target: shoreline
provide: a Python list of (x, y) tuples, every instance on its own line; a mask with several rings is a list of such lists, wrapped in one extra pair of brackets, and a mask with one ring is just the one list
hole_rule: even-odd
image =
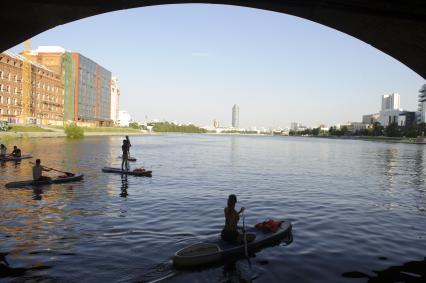
[(418, 142), (416, 138), (391, 137), (384, 137), (378, 136), (380, 137), (364, 136), (312, 136), (307, 136), (305, 137), (312, 138), (319, 138), (330, 139), (351, 140), (357, 140), (366, 141), (381, 142), (394, 143), (415, 144), (426, 144), (426, 141), (422, 142)]
[[(0, 132), (0, 139), (15, 139), (36, 138), (56, 138), (67, 137), (65, 133), (61, 131), (53, 131), (51, 132)], [(104, 136), (139, 136), (150, 135), (154, 135), (157, 133), (137, 132), (85, 132), (83, 137)]]

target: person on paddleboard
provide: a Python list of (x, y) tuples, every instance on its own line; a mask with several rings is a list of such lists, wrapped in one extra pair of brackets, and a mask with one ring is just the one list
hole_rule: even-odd
[(130, 141), (129, 141), (127, 136), (126, 135), (126, 139), (123, 140), (122, 149), (122, 160), (121, 169), (124, 170), (129, 170), (128, 160), (129, 156)]
[[(224, 241), (241, 244), (244, 242), (244, 234), (239, 232), (237, 229), (237, 225), (240, 217), (240, 214), (244, 212), (245, 208), (241, 207), (240, 211), (238, 213), (235, 209), (235, 205), (237, 201), (236, 195), (232, 194), (228, 198), (227, 205), (224, 209), (225, 219), (225, 225), (221, 233), (221, 237)], [(248, 232), (245, 236), (247, 242), (251, 242), (255, 239), (255, 235)]]
[(7, 151), (7, 149), (5, 145), (3, 144), (1, 144), (0, 147), (0, 158), (5, 157), (6, 157)]
[(16, 146), (15, 145), (11, 154), (11, 156), (16, 157), (21, 157), (21, 150)]
[(41, 160), (37, 158), (36, 163), (33, 167), (33, 180), (36, 181), (50, 181), (51, 179), (51, 178), (47, 176), (43, 176), (42, 173), (44, 171), (51, 171), (50, 169), (44, 168), (41, 164)]

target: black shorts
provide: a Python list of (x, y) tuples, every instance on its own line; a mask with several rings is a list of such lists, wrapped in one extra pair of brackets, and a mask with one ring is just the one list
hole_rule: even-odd
[(221, 237), (224, 241), (232, 243), (236, 243), (238, 238), (239, 233), (236, 231), (232, 231), (223, 229), (221, 233)]

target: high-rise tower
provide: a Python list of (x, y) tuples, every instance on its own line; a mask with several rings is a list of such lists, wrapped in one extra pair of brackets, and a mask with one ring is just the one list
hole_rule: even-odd
[(234, 128), (238, 128), (239, 126), (239, 106), (235, 104), (234, 105), (232, 109), (232, 127)]

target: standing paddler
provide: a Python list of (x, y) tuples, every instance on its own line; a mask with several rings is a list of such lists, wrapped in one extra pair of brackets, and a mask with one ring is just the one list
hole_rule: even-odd
[(130, 141), (128, 136), (125, 137), (127, 138), (123, 140), (122, 149), (122, 161), (121, 168), (124, 172), (124, 170), (128, 171), (129, 169), (128, 159), (130, 155), (130, 152), (129, 152), (131, 145)]

